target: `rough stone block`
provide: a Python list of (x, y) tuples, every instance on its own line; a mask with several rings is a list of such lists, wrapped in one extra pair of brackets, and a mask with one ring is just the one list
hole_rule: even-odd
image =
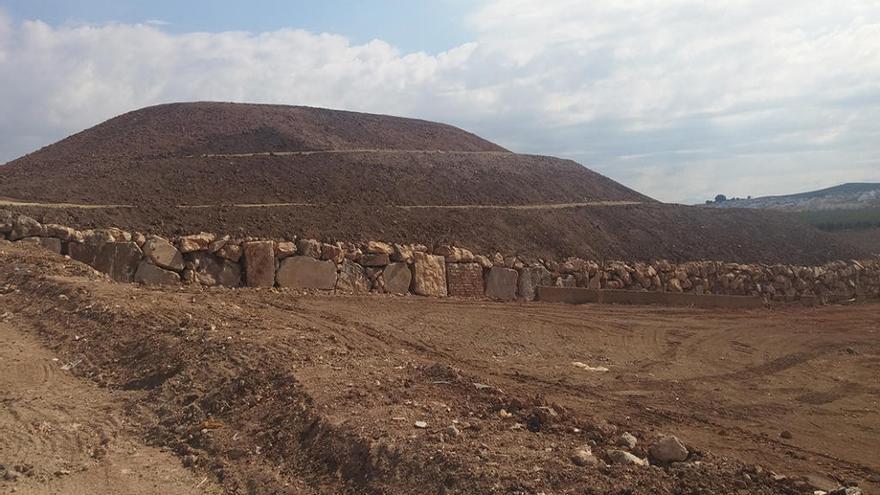
[(208, 253), (198, 252), (190, 256), (193, 263), (193, 275), (194, 281), (207, 286), (214, 286), (237, 287), (241, 285), (242, 274), (240, 265)]
[(537, 286), (551, 286), (555, 284), (551, 272), (541, 265), (523, 268), (520, 272), (518, 283), (518, 293), (520, 297), (530, 301), (535, 299), (536, 293)]
[(255, 241), (243, 243), (243, 249), (246, 278), (246, 285), (253, 287), (273, 287), (275, 282), (275, 268), (274, 245), (274, 241)]
[(173, 246), (170, 242), (160, 237), (153, 236), (146, 241), (143, 246), (144, 255), (149, 258), (152, 263), (158, 267), (178, 272), (184, 269), (184, 260), (182, 255), (178, 249)]
[(515, 300), (517, 287), (518, 274), (516, 270), (496, 266), (490, 269), (486, 281), (486, 296), (492, 299), (504, 301)]
[(383, 276), (385, 287), (385, 291), (392, 294), (404, 294), (408, 293), (412, 280), (412, 274), (406, 263), (399, 262), (397, 263), (391, 263), (386, 266), (383, 272)]
[(336, 287), (336, 291), (342, 293), (361, 294), (371, 292), (372, 284), (367, 276), (364, 268), (358, 264), (348, 260), (344, 260), (338, 275)]
[(28, 237), (21, 240), (18, 242), (30, 244), (41, 247), (57, 254), (62, 254), (62, 243), (60, 239), (49, 237)]
[(484, 297), (484, 292), (483, 269), (478, 263), (447, 263), (446, 268), (446, 272), (448, 291), (448, 295), (460, 297)]
[(390, 258), (388, 254), (364, 254), (360, 260), (360, 264), (364, 266), (372, 267), (387, 266), (390, 262)]
[(413, 290), (416, 294), (426, 296), (443, 297), (447, 296), (446, 268), (444, 257), (426, 254), (427, 253), (416, 252), (413, 256), (413, 273), (414, 277), (413, 286)]
[(134, 281), (140, 283), (147, 285), (176, 285), (180, 283), (180, 276), (176, 273), (172, 271), (166, 270), (154, 265), (147, 260), (143, 260), (139, 264), (134, 276)]
[(303, 289), (318, 289), (329, 290), (335, 287), (337, 279), (336, 264), (331, 261), (321, 261), (309, 256), (296, 256), (282, 260), (276, 279), (280, 287)]
[(135, 242), (109, 242), (105, 243), (70, 243), (68, 247), (71, 258), (89, 264), (97, 270), (109, 275), (112, 280), (119, 282), (132, 282), (135, 273), (142, 257), (142, 252)]

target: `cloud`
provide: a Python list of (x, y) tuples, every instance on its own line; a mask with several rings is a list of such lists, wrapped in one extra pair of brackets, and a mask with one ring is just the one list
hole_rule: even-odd
[(438, 54), (404, 53), (380, 39), (357, 45), (341, 36), (289, 29), (262, 33), (233, 32), (169, 34), (154, 24), (51, 26), (36, 20), (15, 24), (0, 12), (0, 163), (130, 109), (167, 101), (216, 100), (304, 104), (438, 119), (465, 127), (516, 151), (558, 155), (572, 158), (659, 199), (692, 202), (722, 193), (739, 196), (789, 192), (853, 180), (880, 180), (880, 18), (880, 11), (872, 1), (703, 2), (694, 0), (575, 1), (571, 0), (488, 0), (466, 17), (475, 41)]

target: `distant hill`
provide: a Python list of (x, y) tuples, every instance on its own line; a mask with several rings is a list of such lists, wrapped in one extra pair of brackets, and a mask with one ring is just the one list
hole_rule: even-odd
[(744, 199), (740, 198), (717, 202), (707, 203), (707, 206), (718, 208), (743, 208), (770, 209), (790, 211), (813, 211), (846, 209), (850, 210), (874, 207), (880, 207), (880, 183), (848, 183), (819, 190), (795, 194)]

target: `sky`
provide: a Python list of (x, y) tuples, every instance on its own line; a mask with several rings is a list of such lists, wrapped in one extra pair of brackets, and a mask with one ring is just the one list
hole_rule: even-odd
[(568, 157), (659, 200), (694, 204), (722, 193), (730, 197), (793, 193), (849, 182), (880, 182), (880, 0), (728, 0), (724, 2), (688, 0), (437, 0), (430, 2), (398, 1), (252, 1), (0, 0), (0, 164), (127, 111), (163, 102), (210, 100), (308, 105), (415, 117), (445, 122), (465, 128), (514, 151)]

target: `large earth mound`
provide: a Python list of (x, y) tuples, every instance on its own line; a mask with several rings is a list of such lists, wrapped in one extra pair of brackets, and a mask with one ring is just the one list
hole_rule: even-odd
[[(176, 235), (201, 230), (239, 235), (316, 237), (328, 241), (381, 239), (398, 242), (454, 242), (474, 249), (539, 256), (584, 256), (592, 258), (756, 261), (808, 263), (868, 256), (863, 250), (830, 237), (792, 217), (778, 213), (734, 210), (722, 211), (662, 204), (572, 161), (543, 156), (517, 154), (455, 127), (413, 119), (302, 107), (221, 103), (179, 103), (146, 108), (119, 116), (0, 167), (0, 198), (43, 205), (18, 208), (45, 221), (87, 228), (113, 226)], [(57, 203), (118, 207), (90, 209), (58, 207)]]

